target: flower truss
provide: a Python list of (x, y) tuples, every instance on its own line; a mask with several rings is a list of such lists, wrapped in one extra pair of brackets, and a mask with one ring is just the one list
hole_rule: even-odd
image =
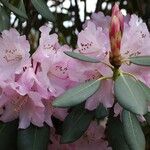
[[(77, 47), (74, 50), (68, 46), (59, 44), (57, 34), (50, 34), (50, 29), (47, 25), (40, 27), (41, 35), (38, 48), (31, 56), (29, 52), (30, 48), (29, 42), (14, 29), (7, 30), (3, 31), (0, 40), (0, 90), (1, 94), (0, 99), (0, 120), (4, 122), (12, 121), (19, 118), (19, 128), (26, 129), (31, 123), (36, 126), (41, 127), (46, 123), (53, 129), (50, 138), (53, 143), (49, 145), (49, 149), (75, 150), (86, 149), (107, 150), (114, 146), (109, 140), (111, 137), (105, 131), (105, 127), (110, 134), (111, 130), (109, 123), (114, 116), (118, 116), (122, 119), (116, 117), (115, 123), (124, 128), (124, 132), (127, 143), (123, 143), (127, 148), (129, 147), (134, 150), (144, 150), (145, 146), (145, 139), (138, 121), (139, 119), (146, 120), (143, 116), (148, 113), (148, 106), (150, 103), (150, 70), (148, 66), (150, 66), (150, 34), (144, 22), (134, 14), (123, 17), (117, 4), (113, 8), (112, 13), (112, 17), (106, 16), (101, 12), (92, 14), (91, 19), (87, 21), (83, 26), (83, 30), (78, 33)], [(52, 116), (64, 122), (63, 125), (62, 137), (55, 132), (55, 126), (52, 120)], [(128, 129), (134, 125), (136, 128), (136, 142), (132, 139), (132, 134)], [(107, 108), (109, 112), (108, 118), (99, 115), (102, 110), (106, 112)], [(108, 125), (103, 125), (95, 121), (104, 118)], [(65, 144), (60, 146), (59, 140)]]

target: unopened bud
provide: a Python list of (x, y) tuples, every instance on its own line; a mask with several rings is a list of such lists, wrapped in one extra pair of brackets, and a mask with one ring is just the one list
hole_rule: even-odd
[(123, 16), (120, 10), (119, 11), (119, 6), (116, 4), (115, 4), (112, 10), (112, 17), (110, 27), (109, 33), (110, 41), (111, 48), (110, 57), (110, 62), (113, 66), (118, 67), (122, 66), (121, 65), (121, 61), (120, 50), (121, 42), (123, 31), (124, 21)]
[(119, 8), (118, 4), (115, 4), (112, 9), (112, 17), (115, 16), (119, 19), (121, 32), (123, 33), (124, 23), (124, 18)]

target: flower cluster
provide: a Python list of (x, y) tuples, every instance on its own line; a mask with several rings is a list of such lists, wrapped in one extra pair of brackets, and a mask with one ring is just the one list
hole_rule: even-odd
[[(7, 122), (19, 118), (19, 128), (27, 128), (31, 123), (39, 127), (43, 126), (45, 121), (49, 126), (53, 127), (51, 117), (52, 115), (61, 120), (63, 120), (67, 114), (67, 109), (55, 108), (52, 106), (52, 102), (63, 93), (67, 90), (81, 83), (85, 82), (105, 76), (111, 77), (113, 76), (112, 65), (117, 62), (109, 62), (110, 58), (110, 51), (111, 53), (112, 59), (121, 56), (124, 60), (130, 56), (150, 55), (150, 35), (145, 23), (135, 15), (125, 16), (123, 25), (123, 18), (116, 8), (114, 9), (112, 20), (110, 16), (106, 16), (101, 12), (93, 14), (90, 19), (83, 26), (83, 30), (78, 35), (77, 47), (74, 51), (78, 53), (83, 54), (87, 56), (94, 57), (101, 61), (103, 63), (91, 63), (78, 60), (65, 55), (64, 51), (73, 51), (71, 48), (66, 45), (60, 45), (58, 41), (58, 36), (55, 34), (49, 34), (51, 29), (47, 26), (43, 26), (40, 28), (41, 34), (39, 46), (33, 55), (31, 56), (29, 52), (30, 51), (30, 47), (29, 43), (24, 36), (20, 36), (18, 32), (14, 29), (10, 29), (9, 31), (3, 31), (0, 40), (0, 90), (1, 94), (0, 99), (0, 121)], [(113, 80), (106, 79), (102, 81), (101, 88), (92, 96), (86, 101), (85, 107), (90, 110), (96, 109), (101, 102), (105, 107), (109, 108), (113, 106), (114, 102)], [(120, 67), (122, 71), (133, 73), (136, 77), (150, 87), (150, 72), (148, 68), (144, 67), (140, 67), (133, 64), (129, 64), (125, 62)], [(77, 143), (81, 145), (83, 141), (94, 140), (98, 139), (90, 136), (96, 136), (89, 133), (90, 129), (97, 125), (94, 124), (88, 131), (87, 136)], [(121, 110), (120, 104), (115, 104), (115, 113), (119, 114)], [(111, 23), (111, 31), (109, 26)], [(117, 43), (117, 46), (113, 43)]]

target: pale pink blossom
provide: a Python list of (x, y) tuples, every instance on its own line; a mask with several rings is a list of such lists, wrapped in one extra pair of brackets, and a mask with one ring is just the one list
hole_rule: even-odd
[(71, 51), (71, 47), (70, 49), (67, 45), (61, 46), (58, 42), (58, 38), (56, 34), (50, 34), (49, 36), (50, 28), (47, 26), (42, 26), (40, 29), (41, 33), (40, 44), (37, 50), (33, 55), (33, 61), (41, 63), (39, 65), (40, 70), (37, 73), (38, 80), (40, 81), (45, 88), (49, 91), (49, 95), (52, 96), (56, 97), (65, 92), (65, 90), (69, 88), (73, 81), (71, 81), (69, 77), (69, 73), (68, 68), (69, 70), (69, 65), (70, 61), (75, 61), (64, 53), (64, 51)]
[(29, 92), (28, 95), (23, 95), (23, 96), (16, 92), (15, 90), (8, 86), (4, 89), (0, 98), (1, 104), (0, 102), (0, 107), (4, 109), (2, 114), (1, 115), (0, 120), (4, 122), (8, 122), (18, 118), (19, 116), (19, 128), (27, 128), (30, 124), (30, 122), (39, 127), (43, 126), (44, 120), (44, 106), (41, 100), (41, 96), (36, 92)]
[(107, 50), (106, 40), (106, 36), (103, 32), (101, 27), (96, 27), (95, 23), (89, 22), (87, 24), (87, 27), (78, 34), (77, 49), (75, 51), (79, 52), (79, 53), (91, 56), (94, 56), (100, 59), (103, 59), (105, 57)]
[(111, 17), (109, 16), (105, 16), (103, 12), (97, 12), (99, 13), (94, 13), (91, 15), (91, 19), (87, 21), (86, 22), (83, 26), (84, 29), (86, 27), (88, 22), (92, 22), (98, 27), (102, 27), (104, 31), (105, 29), (108, 33), (108, 29), (110, 25)]
[(60, 44), (58, 42), (58, 35), (54, 33), (55, 34), (50, 34), (51, 28), (45, 25), (41, 27), (40, 26), (41, 35), (38, 49), (36, 51), (33, 55), (32, 57), (34, 57), (32, 58), (38, 62), (42, 62), (45, 58), (49, 58), (51, 55), (55, 54), (60, 47)]
[(56, 97), (65, 92), (65, 90), (67, 90), (73, 82), (73, 81), (70, 80), (69, 75), (69, 65), (70, 61), (74, 61), (73, 59), (68, 56), (64, 54), (64, 51), (67, 51), (72, 50), (67, 46), (63, 46), (58, 49), (57, 49), (56, 53), (51, 53), (51, 55), (47, 57), (46, 56), (40, 64), (41, 70), (41, 72), (37, 73), (38, 78), (42, 83), (48, 90), (51, 96), (52, 96)]
[(0, 78), (2, 80), (6, 80), (12, 77), (17, 73), (17, 74), (21, 72), (23, 69), (23, 67), (30, 65), (29, 60), (30, 53), (29, 55), (30, 47), (29, 43), (26, 39), (25, 36), (20, 36), (20, 35), (15, 29), (11, 29), (9, 30), (5, 30), (2, 32), (2, 36), (0, 38), (0, 73), (1, 71)]

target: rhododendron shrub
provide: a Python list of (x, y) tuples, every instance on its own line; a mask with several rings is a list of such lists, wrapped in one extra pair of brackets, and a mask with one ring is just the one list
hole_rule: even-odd
[[(31, 56), (30, 51), (30, 44), (24, 35), (20, 35), (16, 29), (4, 30), (1, 35), (0, 40), (0, 121), (0, 132), (4, 133), (0, 135), (0, 149), (5, 150), (9, 149), (9, 144), (19, 150), (51, 150), (94, 150), (145, 150), (146, 142), (144, 134), (141, 125), (146, 123), (150, 124), (149, 106), (150, 100), (150, 34), (145, 23), (136, 14), (123, 16), (117, 4), (116, 3), (112, 9), (112, 16), (106, 16), (101, 12), (92, 14), (91, 19), (86, 21), (81, 31), (77, 33), (77, 42), (75, 50), (67, 45), (61, 45), (58, 39), (58, 35), (54, 33), (50, 35), (51, 29), (47, 24), (39, 28), (40, 36), (38, 48)], [(17, 135), (12, 144), (9, 140), (7, 146), (4, 141), (10, 139), (11, 134)]]

